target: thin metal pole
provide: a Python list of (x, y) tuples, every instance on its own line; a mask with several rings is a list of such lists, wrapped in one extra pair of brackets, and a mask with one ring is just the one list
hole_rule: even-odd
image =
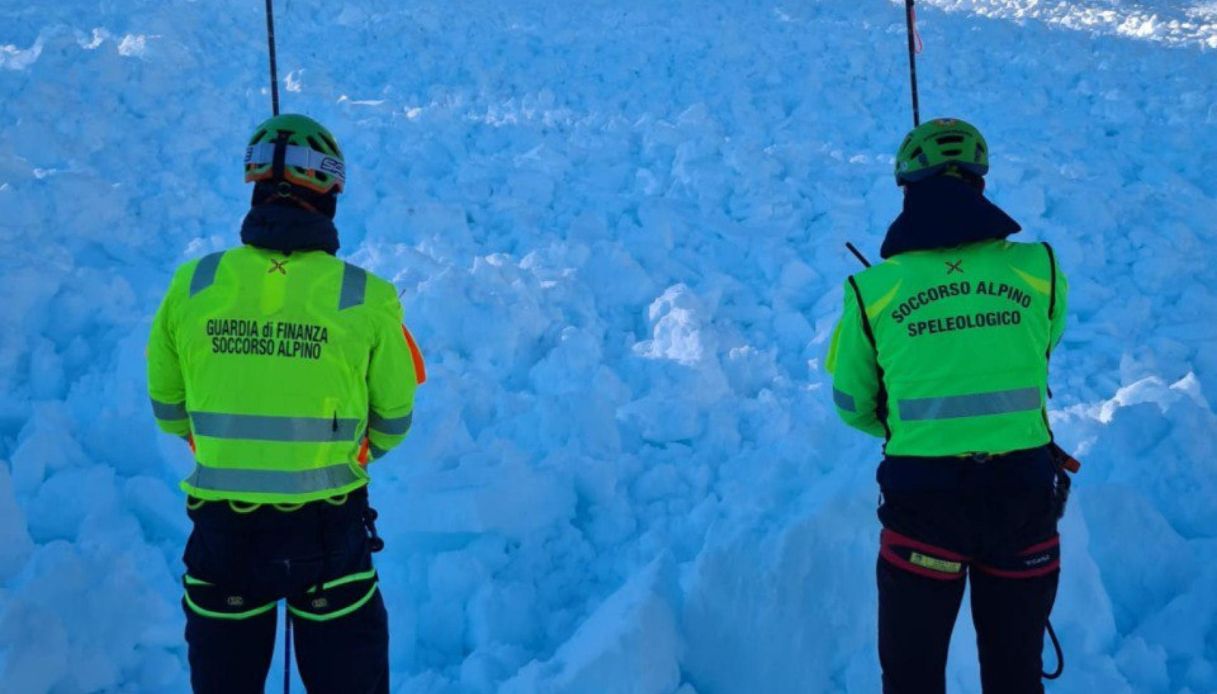
[(917, 81), (916, 66), (915, 21), (915, 0), (906, 0), (906, 19), (907, 29), (912, 103), (914, 127), (919, 126), (920, 122), (918, 86)]
[(266, 0), (267, 31), (269, 56), (271, 87), (272, 105), (273, 115), (279, 115), (279, 98), (277, 80), (277, 68), (273, 10), (273, 0)]
[(866, 267), (871, 267), (871, 264), (859, 250), (850, 242), (846, 242), (846, 248)]

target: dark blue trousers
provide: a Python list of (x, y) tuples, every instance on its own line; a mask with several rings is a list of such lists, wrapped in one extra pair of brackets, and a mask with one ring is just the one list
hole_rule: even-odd
[(207, 502), (189, 510), (195, 525), (184, 555), (187, 571), (183, 601), (193, 691), (203, 694), (263, 693), (277, 632), (277, 602), (286, 599), (293, 628), (297, 667), (309, 694), (387, 693), (389, 689), (387, 616), (372, 563), (366, 519), (367, 503), (366, 490), (358, 490), (340, 504), (323, 501), (310, 503), (294, 511), (283, 511), (267, 505), (244, 514), (222, 502)]

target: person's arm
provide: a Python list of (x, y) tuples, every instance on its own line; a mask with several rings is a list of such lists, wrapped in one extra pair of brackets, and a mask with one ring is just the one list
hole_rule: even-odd
[(402, 322), (403, 308), (389, 286), (389, 296), (376, 307), (374, 317), (377, 339), (371, 355), (368, 373), (369, 411), (368, 433), (369, 451), (373, 460), (381, 457), (404, 440), (412, 425), (414, 396), (417, 385), (425, 379), (421, 355)]
[(844, 289), (844, 310), (834, 332), (826, 361), (826, 369), (833, 378), (833, 400), (839, 415), (845, 423), (866, 433), (881, 438), (887, 435), (878, 413), (880, 388), (875, 350), (866, 334), (863, 317), (854, 290), (847, 280)]
[(184, 273), (180, 270), (175, 276), (154, 318), (147, 348), (147, 368), (148, 390), (156, 423), (163, 432), (189, 439), (190, 423), (186, 407), (186, 393), (174, 335), (174, 315)]

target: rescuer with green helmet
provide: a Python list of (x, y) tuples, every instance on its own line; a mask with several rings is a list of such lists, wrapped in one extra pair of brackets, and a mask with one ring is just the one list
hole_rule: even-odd
[(836, 409), (847, 424), (886, 441), (877, 477), (882, 492), (880, 557), (878, 561), (879, 647), (885, 692), (945, 692), (946, 651), (968, 577), (985, 694), (1041, 692), (1041, 648), (1059, 577), (1058, 515), (1063, 511), (1063, 477), (1047, 419), (1048, 361), (1065, 328), (1067, 283), (1048, 244), (1007, 241), (1021, 226), (984, 196), (989, 147), (976, 127), (958, 119), (938, 119), (921, 124), (905, 138), (896, 156), (895, 177), (904, 192), (903, 211), (889, 229), (880, 253), (885, 261), (850, 277), (844, 286), (844, 309), (827, 357)]
[(346, 174), (343, 154), (329, 130), (302, 115), (279, 115), (258, 126), (245, 151), (245, 181), (255, 183), (251, 208), (241, 228), (242, 246), (191, 260), (177, 270), (153, 323), (148, 350), (149, 389), (156, 421), (163, 431), (186, 438), (195, 454), (195, 468), (181, 484), (194, 527), (185, 551), (184, 605), (192, 685), (196, 692), (261, 692), (274, 648), (277, 602), (282, 599), (294, 627), (299, 671), (309, 692), (389, 692), (387, 617), (371, 555), (381, 548), (367, 494), (368, 465), (402, 442), (411, 427), (415, 389), (426, 378), (421, 354), (402, 322), (402, 308), (392, 284), (334, 256), (340, 244), (333, 219)]

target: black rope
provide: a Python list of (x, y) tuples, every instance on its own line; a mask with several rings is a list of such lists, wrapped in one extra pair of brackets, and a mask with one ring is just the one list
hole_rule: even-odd
[(914, 0), (906, 0), (906, 18), (908, 42), (910, 77), (914, 126), (920, 126), (919, 99), (916, 70), (916, 54), (914, 22), (915, 18)]
[(1050, 621), (1046, 621), (1046, 630), (1051, 639), (1056, 656), (1057, 662), (1056, 670), (1052, 673), (1042, 673), (1042, 678), (1050, 680), (1054, 680), (1059, 678), (1063, 672), (1065, 664), (1064, 661), (1063, 651), (1057, 636), (1052, 626)]
[(274, 29), (273, 6), (273, 0), (266, 0), (267, 31), (271, 86), (272, 105), (273, 115), (278, 117), (279, 113), (279, 99), (277, 83), (277, 65)]

